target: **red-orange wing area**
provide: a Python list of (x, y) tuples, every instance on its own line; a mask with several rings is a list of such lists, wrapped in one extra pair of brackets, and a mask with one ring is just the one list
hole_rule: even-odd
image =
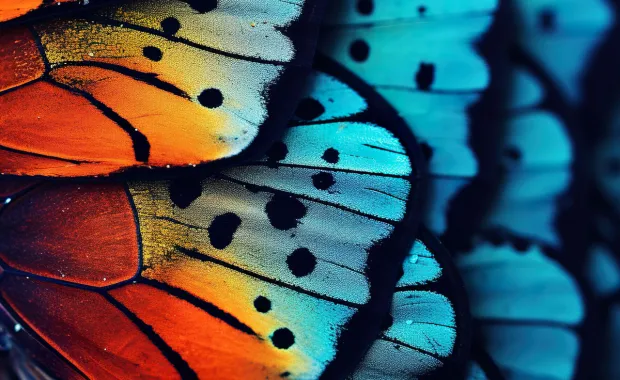
[(52, 1), (38, 0), (0, 0), (0, 23), (12, 20), (23, 16), (33, 11), (44, 8), (58, 5), (62, 3), (77, 3), (79, 0), (56, 0)]
[(41, 77), (45, 71), (45, 65), (32, 34), (27, 28), (12, 28), (0, 31), (0, 92), (8, 90), (35, 80)]
[(87, 378), (96, 379), (180, 379), (177, 371), (148, 336), (148, 328), (141, 327), (132, 321), (131, 317), (117, 307), (103, 294), (91, 291), (18, 276), (5, 275), (2, 280), (0, 292), (5, 302), (24, 323)]
[[(9, 273), (11, 269), (66, 282), (97, 287), (103, 287), (131, 279), (138, 271), (140, 257), (138, 231), (132, 206), (123, 185), (111, 183), (82, 186), (57, 184), (51, 185), (43, 183), (32, 187), (3, 206), (0, 216), (0, 257)], [(23, 182), (17, 182), (13, 187), (19, 190), (24, 188)], [(4, 188), (11, 188), (8, 183)]]
[[(45, 65), (32, 34), (27, 28), (16, 27), (0, 31), (0, 123), (2, 127), (0, 157), (3, 169), (15, 174), (25, 174), (54, 175), (61, 172), (71, 176), (89, 175), (93, 172), (111, 172), (136, 163), (131, 137), (98, 108), (82, 96), (41, 79), (45, 72)], [(21, 150), (23, 146), (28, 146), (28, 153)]]

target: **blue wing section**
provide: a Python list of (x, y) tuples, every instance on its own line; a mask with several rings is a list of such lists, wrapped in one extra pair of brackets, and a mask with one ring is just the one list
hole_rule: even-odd
[(456, 261), (469, 295), (472, 316), (480, 332), (484, 347), (500, 368), (504, 376), (509, 379), (572, 379), (576, 372), (582, 350), (580, 331), (586, 319), (586, 305), (578, 282), (561, 264), (547, 254), (541, 246), (523, 240), (505, 241), (491, 240), (481, 240), (470, 252), (460, 255)]
[(461, 372), (470, 347), (470, 319), (462, 284), (454, 268), (449, 254), (434, 236), (423, 227), (418, 238), (403, 264), (403, 274), (398, 283), (392, 299), (391, 311), (381, 336), (375, 341), (352, 377), (361, 380), (371, 379), (436, 378), (452, 378)]
[(327, 13), (323, 36), (319, 49), (351, 70), (376, 89), (398, 112), (418, 138), (429, 162), (430, 188), (425, 222), (434, 233), (442, 235), (448, 227), (447, 215), (454, 199), (480, 172), (477, 154), (472, 144), (472, 107), (477, 104), (491, 83), (491, 70), (487, 60), (478, 49), (478, 43), (493, 25), (495, 13), (499, 6), (499, 0), (483, 0), (471, 2), (461, 2), (445, 0), (421, 3), (397, 0), (379, 1), (344, 0), (333, 3)]

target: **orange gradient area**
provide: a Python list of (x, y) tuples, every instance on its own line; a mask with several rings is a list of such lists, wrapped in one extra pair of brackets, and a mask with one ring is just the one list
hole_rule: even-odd
[(160, 351), (134, 323), (101, 295), (93, 292), (30, 279), (7, 276), (2, 280), (1, 293), (8, 303), (27, 324), (30, 328), (89, 378), (96, 379), (176, 379), (180, 378), (177, 372)]
[(285, 350), (273, 350), (270, 342), (240, 331), (188, 302), (146, 285), (136, 284), (113, 290), (109, 293), (146, 323), (174, 349), (184, 359), (200, 378), (209, 379), (254, 379), (277, 378), (280, 374), (291, 370), (289, 356)]
[(44, 0), (0, 0), (0, 22), (6, 21), (22, 16), (31, 11), (44, 6)]
[(44, 74), (45, 66), (32, 34), (25, 28), (13, 28), (0, 32), (0, 92), (4, 91), (40, 78)]
[[(219, 308), (232, 314), (242, 322), (248, 325), (261, 336), (267, 336), (279, 324), (271, 315), (258, 313), (252, 306), (254, 300), (251, 296), (259, 289), (263, 288), (255, 279), (215, 264), (188, 258), (173, 253), (172, 258), (166, 259), (162, 258), (161, 262), (144, 270), (142, 274), (143, 277), (156, 280), (184, 290), (197, 297), (214, 304)], [(289, 363), (298, 358), (289, 353)]]
[(44, 184), (15, 199), (5, 206), (0, 217), (0, 256), (5, 263), (13, 268), (38, 275), (71, 282), (94, 286), (107, 286), (133, 277), (138, 269), (139, 257), (138, 239), (133, 212), (123, 186), (119, 184), (101, 184), (82, 186), (70, 184)]
[[(84, 98), (67, 90), (46, 82), (37, 82), (0, 96), (0, 123), (2, 130), (0, 137), (0, 145), (13, 151), (0, 150), (0, 159), (4, 173), (23, 174), (57, 175), (68, 170), (79, 175), (89, 175), (100, 170), (100, 166), (107, 166), (111, 171), (134, 164), (135, 157), (130, 136), (93, 105)], [(26, 169), (38, 169), (34, 174)]]
[(197, 103), (117, 72), (95, 67), (70, 66), (52, 70), (51, 75), (54, 80), (90, 94), (96, 99), (103, 103), (147, 138), (150, 144), (150, 153), (147, 164), (158, 166), (179, 166), (211, 161), (230, 155), (230, 146), (220, 138), (225, 131), (221, 128), (229, 124), (229, 115), (225, 112), (206, 108)]
[[(197, 297), (213, 304), (219, 308), (233, 315), (243, 323), (249, 326), (258, 334), (263, 337), (268, 337), (275, 329), (286, 325), (286, 321), (279, 320), (275, 313), (260, 313), (255, 310), (253, 303), (257, 294), (272, 294), (268, 285), (259, 280), (216, 264), (201, 261), (173, 254), (170, 258), (143, 271), (142, 276), (159, 281), (184, 290)], [(278, 355), (286, 356), (290, 371), (295, 373), (308, 367), (313, 362), (313, 358), (308, 357), (308, 352), (301, 350), (278, 351)], [(272, 346), (268, 346), (269, 350), (279, 350)], [(325, 347), (326, 352), (333, 347)], [(291, 293), (287, 296), (294, 297)]]
[(57, 6), (62, 3), (77, 3), (79, 0), (56, 0), (52, 1), (38, 0), (0, 0), (0, 22), (5, 22), (25, 15), (32, 11), (48, 7)]

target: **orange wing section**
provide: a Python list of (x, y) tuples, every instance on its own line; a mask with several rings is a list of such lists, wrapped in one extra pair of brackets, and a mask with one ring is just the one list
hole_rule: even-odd
[(238, 330), (189, 303), (148, 285), (138, 284), (122, 287), (109, 293), (146, 323), (172, 347), (188, 364), (200, 378), (229, 379), (264, 379), (277, 377), (290, 366), (290, 354), (285, 350), (274, 350), (266, 347), (267, 342), (263, 341), (258, 337)]
[(77, 3), (79, 0), (56, 0), (52, 1), (40, 0), (0, 0), (0, 22), (5, 22), (25, 15), (35, 10), (58, 5), (62, 3)]
[(25, 28), (18, 27), (0, 32), (0, 93), (40, 78), (45, 73), (45, 66), (32, 34)]
[(52, 347), (90, 379), (180, 379), (179, 374), (156, 345), (131, 321), (129, 317), (107, 300), (105, 296), (90, 291), (19, 277), (8, 276), (2, 279), (2, 296), (6, 301), (27, 324)]
[[(81, 284), (100, 287), (131, 279), (139, 269), (139, 257), (138, 234), (133, 211), (124, 188), (121, 184), (101, 184), (84, 186), (43, 184), (33, 188), (23, 195), (5, 205), (0, 216), (0, 258), (12, 268), (45, 277)], [(19, 181), (13, 188), (20, 189)]]
[(107, 175), (138, 167), (145, 169), (195, 166), (229, 158), (264, 147), (263, 140), (281, 132), (294, 110), (303, 82), (299, 80), (310, 68), (323, 0), (302, 0), (289, 3), (271, 1), (247, 7), (244, 2), (195, 1), (29, 0), (20, 1), (0, 0), (0, 173), (26, 176), (79, 177)]

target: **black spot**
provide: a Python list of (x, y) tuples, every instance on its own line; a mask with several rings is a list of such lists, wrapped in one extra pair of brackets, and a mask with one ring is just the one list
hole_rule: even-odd
[(515, 161), (519, 161), (522, 157), (522, 153), (521, 152), (517, 147), (512, 146), (507, 148), (506, 148), (504, 152), (504, 155), (508, 158)]
[(215, 217), (208, 228), (208, 235), (212, 246), (217, 249), (224, 249), (231, 243), (236, 232), (241, 223), (241, 219), (235, 213), (227, 213), (216, 217)]
[(272, 198), (266, 205), (265, 210), (272, 226), (281, 230), (288, 230), (297, 227), (299, 223), (299, 219), (303, 218), (306, 214), (307, 209), (299, 200), (293, 197), (284, 195), (276, 194)]
[(291, 273), (297, 277), (303, 277), (308, 275), (312, 273), (316, 267), (317, 261), (316, 257), (306, 248), (299, 248), (294, 251), (287, 257), (286, 262)]
[(274, 346), (280, 349), (287, 349), (291, 347), (295, 342), (295, 338), (292, 332), (287, 328), (281, 328), (273, 332), (271, 339)]
[(358, 0), (357, 7), (359, 13), (363, 15), (369, 15), (373, 12), (374, 8), (374, 5), (372, 0)]
[(517, 237), (515, 237), (513, 241), (513, 245), (516, 250), (520, 252), (525, 252), (529, 249), (531, 245), (529, 241), (523, 238)]
[(385, 331), (389, 329), (393, 324), (394, 320), (393, 321), (393, 316), (390, 314), (388, 314), (384, 319), (381, 327), (382, 331)]
[(553, 31), (556, 27), (556, 17), (555, 12), (549, 9), (543, 9), (539, 14), (539, 23), (541, 30), (546, 31), (544, 32), (549, 32)]
[(167, 17), (169, 18), (164, 19), (161, 23), (162, 30), (167, 34), (172, 35), (176, 34), (180, 28), (180, 24), (178, 20), (176, 18), (172, 17)]
[(610, 175), (617, 176), (620, 172), (620, 159), (616, 157), (612, 157), (614, 158), (609, 158), (606, 164), (606, 170)]
[(143, 48), (143, 55), (147, 58), (153, 61), (157, 62), (161, 60), (163, 56), (162, 52), (159, 48), (151, 46), (149, 46)]
[(171, 201), (178, 207), (184, 209), (190, 206), (192, 202), (202, 195), (202, 185), (200, 180), (184, 178), (182, 179), (177, 179), (170, 184), (169, 191)]
[(339, 162), (339, 153), (336, 149), (332, 148), (327, 148), (329, 149), (326, 149), (322, 156), (322, 159), (327, 162), (333, 164), (335, 164)]
[(424, 91), (429, 91), (434, 81), (435, 73), (435, 65), (433, 64), (425, 63), (421, 62), (418, 70), (415, 76), (415, 81), (418, 89)]
[(285, 378), (290, 376), (291, 373), (287, 371), (284, 372), (280, 374), (281, 377), (285, 377)]
[(419, 6), (417, 10), (420, 16), (424, 16), (427, 10), (428, 9), (424, 6), (423, 5)]
[(332, 186), (334, 185), (336, 181), (335, 180), (332, 174), (327, 172), (320, 172), (312, 176), (312, 180), (314, 187), (320, 190), (327, 190)]
[(356, 40), (351, 44), (349, 52), (352, 59), (358, 62), (362, 62), (367, 60), (369, 55), (370, 49), (369, 45), (365, 41), (361, 40)]
[(254, 301), (254, 306), (258, 312), (265, 313), (266, 313), (271, 310), (271, 301), (265, 297), (263, 296), (258, 296)]
[(309, 121), (317, 118), (322, 115), (325, 111), (324, 106), (318, 101), (312, 98), (304, 98), (299, 104), (296, 110), (295, 115), (300, 119)]
[(266, 153), (267, 158), (269, 162), (274, 163), (285, 159), (289, 151), (285, 143), (280, 141), (273, 144)]
[(423, 154), (427, 161), (430, 161), (433, 155), (433, 150), (431, 146), (428, 143), (424, 142), (422, 143), (420, 143), (420, 147)]
[(183, 0), (188, 4), (189, 4), (191, 8), (200, 13), (206, 13), (213, 10), (217, 8), (218, 4), (217, 0)]
[(213, 88), (204, 90), (198, 97), (198, 102), (205, 107), (210, 108), (217, 108), (223, 104), (223, 96), (220, 90)]
[(490, 230), (485, 233), (485, 236), (488, 241), (494, 246), (499, 246), (505, 244), (507, 239), (506, 240), (505, 234), (500, 231), (496, 230)]

